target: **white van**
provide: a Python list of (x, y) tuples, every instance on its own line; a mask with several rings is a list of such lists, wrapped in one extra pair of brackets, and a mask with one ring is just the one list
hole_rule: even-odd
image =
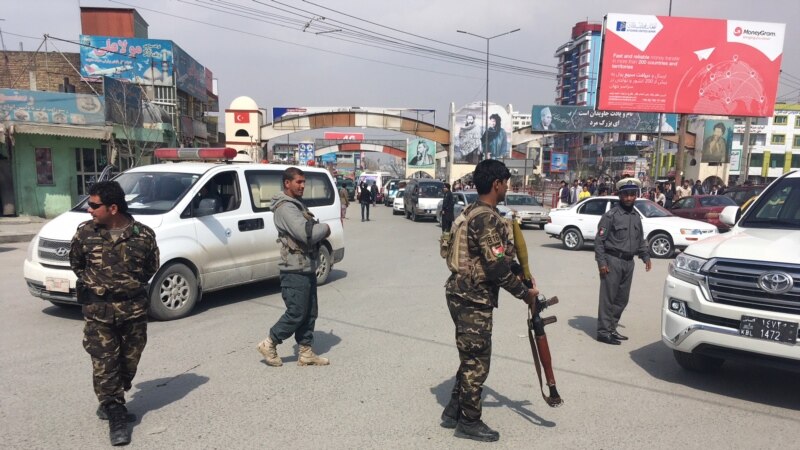
[(384, 185), (392, 176), (389, 172), (381, 171), (364, 171), (359, 176), (356, 185), (357, 190), (361, 185), (362, 181), (366, 183), (369, 187), (374, 183), (379, 188), (378, 198), (374, 200), (377, 204), (383, 202), (383, 197), (384, 193), (382, 189)]
[[(150, 283), (151, 316), (160, 320), (176, 319), (188, 315), (204, 293), (225, 288), (277, 277), (280, 254), (270, 205), (272, 196), (282, 190), (282, 173), (289, 166), (270, 164), (238, 164), (182, 162), (151, 165), (131, 169), (114, 178), (125, 190), (130, 212), (135, 219), (149, 226), (155, 231), (160, 253), (161, 268)], [(85, 199), (70, 211), (64, 213), (47, 223), (30, 243), (24, 266), (24, 276), (31, 294), (57, 304), (76, 303), (75, 284), (76, 277), (69, 266), (70, 243), (78, 225), (90, 219)], [(319, 285), (326, 281), (334, 264), (344, 258), (344, 240), (339, 199), (335, 182), (326, 169), (302, 167), (307, 180), (303, 200), (320, 221), (330, 225), (331, 234), (321, 245), (317, 278)], [(199, 193), (205, 185), (214, 195), (213, 200), (200, 202)]]

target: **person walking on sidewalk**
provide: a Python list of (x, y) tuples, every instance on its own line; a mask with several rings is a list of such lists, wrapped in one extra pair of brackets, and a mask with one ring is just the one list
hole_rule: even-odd
[(159, 251), (154, 230), (134, 220), (128, 212), (124, 191), (116, 181), (107, 181), (93, 184), (89, 190), (88, 209), (92, 219), (80, 224), (72, 240), (69, 254), (70, 266), (77, 277), (76, 292), (84, 318), (83, 347), (92, 359), (94, 391), (100, 403), (96, 413), (100, 419), (108, 421), (111, 445), (125, 445), (131, 442), (131, 434), (128, 427), (129, 415), (125, 406), (124, 392), (130, 390), (147, 338), (148, 282), (159, 269)]
[(257, 349), (264, 357), (267, 365), (277, 367), (283, 364), (277, 353), (277, 346), (293, 335), (299, 347), (298, 365), (329, 365), (329, 360), (315, 354), (312, 349), (315, 321), (318, 315), (317, 284), (316, 270), (319, 263), (319, 243), (330, 235), (330, 227), (326, 224), (321, 224), (301, 201), (306, 181), (303, 171), (295, 167), (289, 167), (283, 173), (283, 192), (275, 195), (272, 200), (271, 209), (274, 213), (274, 223), (278, 231), (281, 259), (279, 263), (282, 296), (287, 310), (270, 330), (268, 337), (258, 344)]
[(346, 219), (346, 215), (347, 209), (349, 205), (348, 194), (345, 187), (341, 185), (338, 192), (340, 197), (341, 213), (341, 217), (342, 221)]

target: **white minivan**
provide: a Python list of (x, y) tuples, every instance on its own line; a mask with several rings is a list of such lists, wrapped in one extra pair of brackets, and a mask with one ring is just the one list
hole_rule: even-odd
[[(270, 164), (237, 164), (190, 162), (177, 162), (135, 167), (115, 177), (125, 191), (130, 213), (139, 221), (155, 230), (162, 265), (150, 284), (150, 315), (159, 320), (177, 319), (188, 315), (204, 293), (225, 288), (277, 277), (280, 253), (270, 205), (272, 196), (282, 190), (282, 173), (289, 166)], [(85, 198), (78, 205), (47, 223), (30, 243), (24, 265), (24, 276), (31, 294), (57, 304), (76, 304), (75, 283), (76, 278), (69, 265), (70, 242), (79, 224), (90, 219)], [(319, 285), (326, 281), (334, 265), (344, 258), (344, 239), (339, 201), (335, 182), (326, 169), (302, 167), (307, 180), (303, 200), (319, 221), (330, 225), (331, 233), (321, 244), (317, 278)], [(201, 203), (200, 193), (204, 186), (208, 188)], [(208, 192), (215, 194), (209, 200)]]

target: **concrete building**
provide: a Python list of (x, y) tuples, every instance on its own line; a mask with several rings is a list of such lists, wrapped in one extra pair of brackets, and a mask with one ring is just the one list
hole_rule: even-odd
[(527, 127), (531, 127), (531, 114), (527, 114), (514, 111), (512, 114), (512, 130), (516, 130)]
[[(761, 184), (769, 182), (786, 172), (793, 169), (800, 169), (800, 104), (775, 104), (774, 116), (767, 118), (751, 118), (749, 149), (750, 155), (749, 168), (747, 172), (748, 179), (755, 184)], [(736, 181), (745, 165), (742, 156), (745, 125), (745, 119), (735, 118), (731, 164), (729, 174), (732, 181)]]
[(596, 106), (597, 88), (600, 59), (602, 24), (583, 21), (575, 24), (572, 29), (570, 40), (556, 49), (554, 56), (558, 59), (558, 70), (555, 103), (559, 105)]

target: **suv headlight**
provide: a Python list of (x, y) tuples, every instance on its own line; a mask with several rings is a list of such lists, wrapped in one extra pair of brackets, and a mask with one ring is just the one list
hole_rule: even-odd
[(700, 286), (708, 299), (709, 297), (707, 287), (706, 278), (701, 272), (708, 260), (683, 253), (681, 253), (669, 264), (668, 273), (674, 277), (695, 285)]

